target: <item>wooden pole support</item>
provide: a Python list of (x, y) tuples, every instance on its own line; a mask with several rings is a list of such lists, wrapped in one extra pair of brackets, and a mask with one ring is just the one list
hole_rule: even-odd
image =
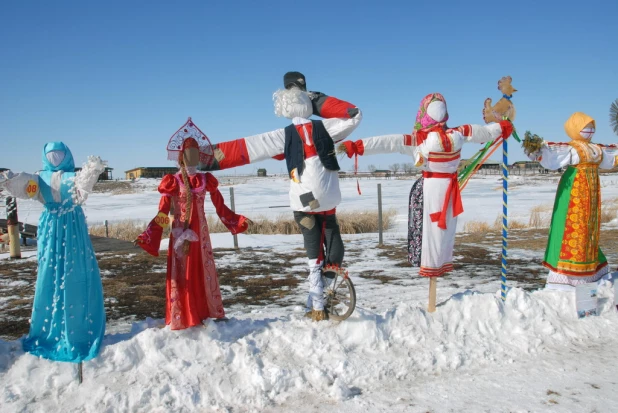
[(437, 281), (437, 277), (430, 277), (429, 295), (428, 312), (432, 313), (436, 311), (436, 299)]
[(381, 184), (377, 184), (378, 200), (378, 223), (379, 241), (378, 246), (382, 246), (383, 244), (383, 234), (382, 213), (382, 201)]
[(7, 227), (9, 238), (10, 255), (10, 259), (20, 259), (21, 257), (20, 243), (19, 226), (17, 210), (17, 206), (16, 199), (10, 196), (6, 198)]
[(82, 384), (83, 380), (83, 363), (81, 362), (79, 362), (77, 366), (78, 374), (78, 380), (79, 384)]

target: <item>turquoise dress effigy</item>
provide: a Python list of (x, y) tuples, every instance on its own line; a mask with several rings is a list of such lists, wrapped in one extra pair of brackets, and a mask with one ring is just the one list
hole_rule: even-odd
[(21, 173), (8, 180), (7, 189), (16, 197), (38, 199), (45, 207), (39, 219), (38, 232), (38, 270), (29, 335), (23, 341), (24, 351), (50, 360), (76, 363), (94, 358), (98, 354), (105, 331), (105, 316), (102, 287), (99, 268), (88, 232), (85, 216), (81, 206), (104, 167), (99, 159), (92, 158), (76, 176), (72, 154), (63, 142), (52, 142), (45, 145), (43, 152), (43, 170), (37, 175)]

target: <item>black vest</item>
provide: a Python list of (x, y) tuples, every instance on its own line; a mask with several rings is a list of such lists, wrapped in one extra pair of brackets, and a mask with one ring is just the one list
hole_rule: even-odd
[[(326, 169), (334, 171), (340, 170), (336, 156), (334, 143), (324, 126), (322, 120), (311, 120), (312, 126), (312, 140), (320, 160)], [(303, 140), (299, 134), (294, 124), (285, 127), (285, 146), (284, 153), (289, 174), (294, 168), (297, 168), (299, 178), (302, 174), (304, 169), (304, 157)]]

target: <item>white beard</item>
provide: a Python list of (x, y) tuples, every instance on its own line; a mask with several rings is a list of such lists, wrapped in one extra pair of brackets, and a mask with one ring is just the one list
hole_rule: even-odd
[(297, 88), (293, 88), (291, 89), (282, 89), (278, 90), (273, 94), (274, 108), (275, 114), (280, 117), (284, 117), (290, 119), (297, 117), (308, 118), (313, 114), (312, 103), (307, 93)]

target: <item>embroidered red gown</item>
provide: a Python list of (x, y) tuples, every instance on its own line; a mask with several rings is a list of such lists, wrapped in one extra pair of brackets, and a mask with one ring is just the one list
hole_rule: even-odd
[[(138, 237), (139, 244), (144, 250), (157, 257), (163, 230), (162, 221), (166, 220), (173, 205), (174, 217), (169, 241), (166, 292), (166, 324), (171, 326), (172, 330), (182, 329), (201, 324), (205, 318), (221, 318), (225, 316), (204, 207), (205, 194), (208, 192), (222, 223), (234, 234), (241, 233), (247, 229), (248, 223), (244, 216), (236, 214), (227, 207), (219, 190), (216, 178), (210, 173), (189, 175), (189, 179), (192, 201), (188, 231), (183, 230), (186, 214), (186, 189), (180, 172), (174, 175), (165, 175), (158, 189), (162, 195), (159, 206), (159, 214), (149, 224), (145, 232)], [(191, 239), (189, 253), (185, 255), (182, 251), (182, 239), (177, 243), (178, 238), (185, 232), (183, 237), (190, 234), (189, 230), (196, 234), (188, 237)]]

